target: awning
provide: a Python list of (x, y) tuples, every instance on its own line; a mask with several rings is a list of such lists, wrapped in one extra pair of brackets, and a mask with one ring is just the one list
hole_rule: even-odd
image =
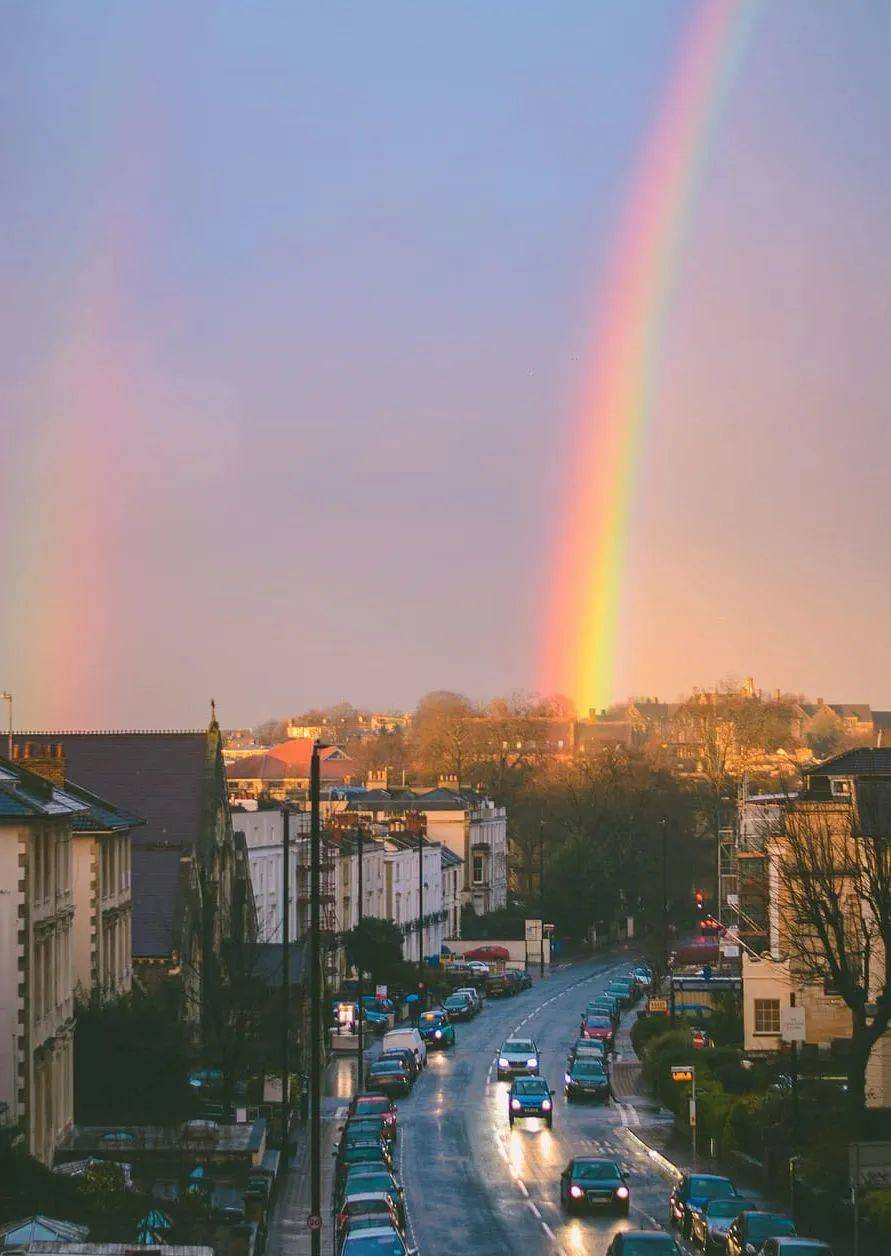
[(508, 948), (494, 944), (489, 944), (480, 946), (472, 950), (465, 952), (464, 958), (483, 961), (494, 960), (507, 960), (511, 957)]

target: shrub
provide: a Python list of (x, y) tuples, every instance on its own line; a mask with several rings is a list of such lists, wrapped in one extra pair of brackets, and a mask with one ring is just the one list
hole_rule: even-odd
[(632, 1025), (630, 1035), (633, 1048), (638, 1057), (642, 1057), (644, 1051), (649, 1044), (658, 1038), (672, 1032), (670, 1021), (664, 1015), (640, 1015)]
[(861, 1198), (861, 1204), (864, 1215), (867, 1217), (877, 1236), (888, 1241), (891, 1246), (891, 1193), (877, 1190), (864, 1192)]

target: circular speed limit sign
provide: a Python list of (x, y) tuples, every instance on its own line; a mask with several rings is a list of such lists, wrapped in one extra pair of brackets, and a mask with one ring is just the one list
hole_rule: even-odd
[(309, 1214), (307, 1217), (307, 1228), (312, 1231), (322, 1229), (322, 1219), (320, 1215), (316, 1214)]

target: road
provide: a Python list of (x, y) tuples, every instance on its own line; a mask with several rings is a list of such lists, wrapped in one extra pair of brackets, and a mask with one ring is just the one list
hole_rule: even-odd
[[(568, 1105), (562, 1095), (566, 1056), (585, 1002), (606, 985), (613, 974), (628, 967), (628, 958), (616, 963), (614, 956), (568, 967), (514, 998), (487, 1001), (484, 1012), (471, 1023), (459, 1025), (456, 1049), (431, 1055), (429, 1067), (411, 1096), (400, 1101), (400, 1157), (413, 1238), (422, 1256), (461, 1252), (484, 1256), (529, 1256), (533, 1253), (604, 1253), (619, 1228), (653, 1228), (666, 1225), (669, 1182), (628, 1129), (639, 1126), (642, 1115), (625, 1104)], [(538, 1046), (545, 1075), (556, 1092), (553, 1131), (529, 1122), (510, 1131), (507, 1116), (507, 1083), (497, 1081), (493, 1065), (501, 1041), (515, 1034), (533, 1036)], [(566, 1217), (559, 1201), (559, 1173), (574, 1154), (606, 1155), (618, 1159), (630, 1171), (631, 1213), (628, 1217)]]

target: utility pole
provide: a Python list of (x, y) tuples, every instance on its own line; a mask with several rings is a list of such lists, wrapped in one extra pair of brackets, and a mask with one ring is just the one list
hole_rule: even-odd
[(539, 825), (539, 902), (541, 922), (540, 953), (540, 977), (544, 977), (544, 839), (543, 835), (544, 829), (544, 819), (540, 816)]
[(289, 898), (290, 882), (290, 836), (289, 829), (290, 811), (286, 802), (282, 808), (282, 981), (281, 997), (282, 1005), (281, 1082), (282, 1106), (282, 1170), (286, 1173), (288, 1168), (290, 1123), (290, 1072), (289, 1049), (290, 1013), (290, 955), (289, 944), (290, 922)]
[(418, 836), (419, 880), (418, 884), (419, 900), (419, 917), (418, 924), (419, 946), (418, 967), (419, 997), (423, 987), (424, 973), (424, 957), (423, 953), (424, 945), (423, 916), (424, 909), (423, 905), (424, 897), (424, 862), (423, 829), (419, 827)]
[(659, 821), (661, 832), (662, 878), (662, 959), (663, 970), (667, 975), (668, 967), (668, 913), (667, 880), (668, 851), (667, 838), (667, 817), (662, 817)]
[[(799, 1097), (798, 1042), (794, 1037), (790, 1044), (791, 1093), (792, 1105), (792, 1140), (793, 1154), (798, 1152), (800, 1122)], [(790, 1007), (796, 1007), (796, 995), (793, 990), (790, 994)]]
[(311, 824), (310, 833), (310, 955), (311, 975), (310, 1094), (311, 1256), (321, 1256), (321, 1117), (320, 1113), (321, 999), (320, 874), (321, 823), (320, 810), (320, 757), (321, 743), (317, 741), (313, 744), (311, 759), (310, 788)]
[[(358, 1012), (358, 1077), (357, 1090), (362, 1091), (364, 1082), (364, 1039), (363, 978), (362, 949), (360, 940), (357, 988)], [(363, 876), (364, 832), (360, 821), (357, 828), (358, 862), (357, 888), (358, 904), (357, 925), (361, 928), (364, 913)]]
[(0, 700), (5, 700), (8, 705), (8, 719), (7, 758), (12, 761), (13, 755), (13, 696), (9, 691), (0, 692)]

